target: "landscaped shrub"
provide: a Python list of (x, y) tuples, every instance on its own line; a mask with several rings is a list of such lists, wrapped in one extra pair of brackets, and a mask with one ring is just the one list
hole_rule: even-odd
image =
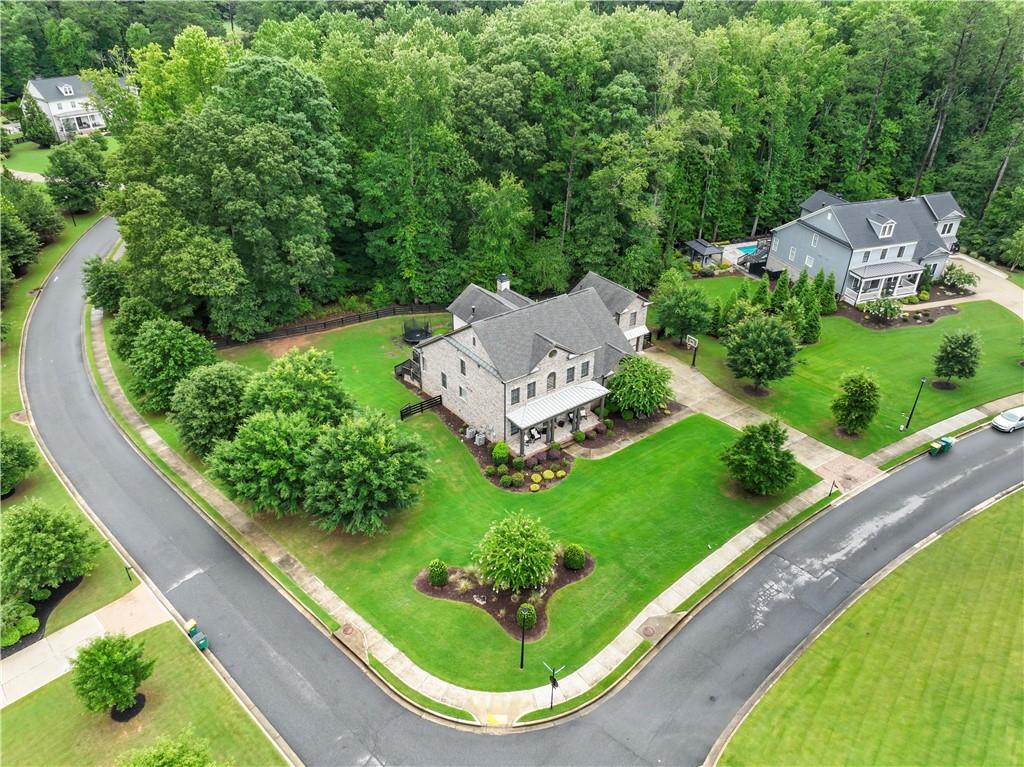
[(795, 479), (797, 474), (797, 464), (793, 453), (784, 447), (788, 436), (780, 421), (772, 419), (761, 423), (745, 426), (735, 443), (724, 451), (721, 457), (735, 480), (747, 490), (760, 495), (772, 495), (781, 491)]
[(523, 472), (516, 472), (509, 476), (511, 476), (513, 486), (518, 487), (523, 486), (525, 479)]
[(530, 603), (522, 603), (516, 610), (516, 625), (528, 631), (536, 625), (537, 617), (536, 609), (534, 605)]
[(942, 283), (951, 289), (961, 293), (965, 293), (968, 289), (977, 285), (980, 280), (977, 275), (955, 264), (950, 264), (946, 269), (942, 278)]
[(925, 302), (930, 300), (930, 291), (926, 290), (923, 290), (918, 293), (918, 298), (920, 302)]
[(710, 265), (700, 267), (699, 273), (701, 277), (713, 277), (716, 271), (714, 267)]
[(671, 376), (669, 369), (647, 357), (639, 356), (628, 356), (620, 363), (618, 372), (608, 381), (609, 398), (620, 408), (643, 415), (653, 413), (671, 397), (672, 393), (669, 383)]
[(497, 467), (497, 474), (501, 477), (507, 476), (509, 472), (509, 468), (507, 464), (499, 464)]
[(548, 451), (548, 458), (551, 460), (560, 460), (563, 454), (561, 449), (552, 449)]
[(609, 430), (614, 430), (614, 423), (612, 419), (608, 418), (603, 420), (603, 425)]
[(536, 454), (535, 457), (537, 461), (537, 464), (541, 464), (547, 460), (547, 451), (541, 451)]
[(510, 449), (507, 443), (503, 440), (495, 444), (492, 449), (492, 457), (494, 464), (499, 465), (507, 464), (510, 454)]
[(524, 464), (525, 468), (532, 469), (537, 465), (538, 461), (537, 457), (530, 457), (525, 460)]
[(586, 563), (586, 558), (584, 549), (578, 544), (574, 543), (566, 544), (563, 554), (563, 563), (566, 568), (573, 571), (582, 570)]
[(9, 431), (0, 431), (0, 494), (5, 496), (13, 491), (18, 483), (31, 473), (38, 464), (38, 455), (34, 446), (29, 438)]
[[(512, 486), (513, 484), (512, 476), (506, 473), (500, 477), (499, 484), (500, 482), (501, 487), (508, 488)], [(507, 468), (506, 466), (501, 468)]]
[(428, 580), (431, 585), (437, 587), (442, 587), (447, 585), (449, 576), (447, 564), (442, 560), (435, 558), (428, 564)]
[(512, 460), (512, 465), (514, 469), (521, 470), (525, 467), (525, 459), (521, 456), (515, 456)]
[(538, 518), (519, 513), (515, 513), (493, 523), (478, 545), (473, 558), (475, 563), (480, 567), (481, 575), (485, 582), (492, 583), (495, 590), (506, 589), (516, 591), (541, 585), (550, 581), (555, 557), (555, 545), (547, 529)]
[(567, 475), (565, 470), (558, 470), (555, 474), (556, 478), (560, 479), (564, 478)]
[(916, 295), (912, 295), (907, 297), (902, 301), (906, 304), (914, 305), (919, 303), (920, 299)]
[(590, 432), (585, 432), (584, 435), (585, 439), (591, 440), (596, 438), (596, 435), (594, 431), (588, 431)]
[(837, 424), (850, 434), (858, 434), (867, 428), (878, 412), (880, 401), (880, 388), (875, 378), (866, 372), (847, 373), (840, 381), (841, 393), (832, 401), (831, 409)]
[(531, 492), (538, 492), (540, 489), (540, 485), (536, 483), (532, 483), (529, 488)]
[(484, 472), (487, 477), (494, 476), (497, 472), (496, 466), (492, 464), (485, 465)]
[(176, 385), (171, 402), (171, 420), (178, 428), (183, 444), (190, 450), (200, 456), (208, 455), (216, 441), (222, 439), (230, 440), (234, 438), (241, 423), (248, 414), (243, 412), (242, 396), (252, 371), (233, 362), (223, 361), (215, 364), (203, 366), (193, 370)]
[(602, 423), (598, 423), (595, 427), (594, 431), (598, 434), (602, 435), (606, 433), (609, 429)]
[(623, 410), (621, 413), (623, 420), (628, 422), (634, 419), (634, 415), (633, 411), (629, 410)]
[(8, 647), (18, 642), (20, 638), (37, 630), (39, 623), (33, 614), (36, 607), (25, 600), (6, 597), (4, 602), (0, 608), (0, 647)]
[(542, 478), (541, 474), (537, 473), (533, 473), (530, 478), (533, 483), (537, 483), (541, 482)]
[(548, 446), (548, 450), (561, 450), (562, 447), (559, 441), (552, 441)]
[(880, 298), (869, 301), (865, 304), (864, 309), (865, 314), (880, 322), (888, 322), (894, 320), (899, 317), (901, 311), (899, 302), (894, 299), (888, 298)]
[(133, 395), (144, 399), (143, 408), (152, 411), (165, 411), (170, 409), (172, 397), (177, 384), (196, 368), (216, 363), (218, 359), (212, 343), (178, 321), (167, 319), (154, 319), (144, 323), (136, 336), (129, 361), (134, 377), (130, 387)]
[(582, 443), (586, 437), (583, 431), (580, 430), (575, 432), (573, 436), (574, 440), (578, 443)]
[(542, 474), (543, 480), (552, 480), (555, 476), (554, 472), (550, 469), (545, 469)]

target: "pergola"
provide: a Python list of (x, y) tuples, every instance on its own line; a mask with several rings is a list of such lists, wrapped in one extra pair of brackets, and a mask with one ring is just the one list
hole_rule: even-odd
[(604, 398), (608, 391), (602, 384), (591, 380), (557, 390), (529, 401), (506, 415), (507, 420), (518, 429), (520, 455), (524, 455), (528, 444), (541, 439), (547, 444), (555, 440), (561, 428), (567, 436), (580, 429), (587, 417), (586, 410), (592, 404)]
[(723, 249), (701, 238), (696, 239), (684, 242), (690, 253), (691, 261), (699, 259), (702, 265), (716, 257), (720, 265), (722, 260)]

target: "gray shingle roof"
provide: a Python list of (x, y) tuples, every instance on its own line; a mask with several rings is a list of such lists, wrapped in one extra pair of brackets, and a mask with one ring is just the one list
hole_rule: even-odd
[(723, 252), (722, 248), (716, 246), (702, 238), (698, 238), (694, 240), (685, 241), (685, 245), (701, 256), (708, 256), (719, 255)]
[(924, 195), (922, 197), (935, 217), (936, 221), (943, 219), (952, 214), (958, 214), (962, 217), (966, 215), (960, 207), (951, 193), (947, 192), (940, 192)]
[[(77, 75), (69, 75), (29, 80), (30, 84), (39, 92), (43, 100), (47, 103), (64, 100), (71, 98), (80, 98), (92, 95), (94, 91), (91, 83), (84, 81)], [(62, 94), (59, 89), (59, 85), (70, 85), (74, 93), (70, 96)]]
[(621, 313), (635, 300), (640, 297), (636, 293), (591, 271), (586, 274), (571, 290), (570, 294), (590, 288), (595, 289), (609, 311), (613, 313)]
[(586, 288), (527, 305), (521, 308), (474, 321), (472, 328), (502, 380), (510, 380), (529, 374), (554, 345), (575, 354), (596, 351), (594, 375), (598, 377), (610, 371), (629, 350), (629, 344), (596, 290)]
[(802, 202), (800, 206), (802, 210), (809, 211), (814, 211), (830, 205), (844, 204), (846, 201), (836, 195), (820, 190), (816, 190), (812, 195)]
[(447, 308), (448, 311), (468, 323), (520, 308), (533, 302), (528, 298), (510, 290), (497, 293), (471, 283), (460, 294)]
[[(895, 244), (917, 241), (916, 258), (940, 249), (949, 249), (937, 230), (938, 217), (933, 213), (932, 204), (947, 214), (961, 210), (949, 192), (923, 197), (916, 197), (903, 200), (896, 198), (832, 204), (831, 208), (846, 235), (846, 240), (852, 249), (880, 248)], [(879, 222), (893, 220), (895, 224), (891, 237), (881, 239), (869, 220)]]

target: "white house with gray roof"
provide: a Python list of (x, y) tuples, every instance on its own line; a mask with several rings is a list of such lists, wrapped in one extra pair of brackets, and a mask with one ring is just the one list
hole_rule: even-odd
[(965, 214), (949, 192), (935, 193), (901, 200), (897, 198), (849, 202), (835, 195), (819, 190), (802, 203), (800, 218), (773, 229), (766, 269), (770, 271), (786, 271), (794, 280), (805, 269), (812, 278), (821, 270), (835, 275), (836, 289), (843, 301), (855, 305), (880, 297), (898, 298), (916, 294), (922, 273), (927, 269), (935, 280), (942, 276), (949, 254), (956, 251), (956, 233)]
[(605, 385), (623, 357), (642, 348), (648, 302), (638, 294), (590, 272), (568, 293), (536, 302), (512, 290), (507, 275), (499, 277), (494, 292), (471, 284), (449, 306), (454, 330), (418, 343), (405, 374), (429, 396), (441, 395), (443, 405), (492, 441), (506, 440), (515, 454), (527, 455), (544, 449), (551, 441), (568, 442), (575, 431), (588, 429), (599, 421), (592, 409), (608, 394)]
[(106, 128), (105, 121), (91, 98), (94, 92), (92, 84), (75, 75), (28, 80), (22, 99), (33, 98), (42, 112), (51, 122), (58, 139), (64, 142), (78, 134), (84, 134)]

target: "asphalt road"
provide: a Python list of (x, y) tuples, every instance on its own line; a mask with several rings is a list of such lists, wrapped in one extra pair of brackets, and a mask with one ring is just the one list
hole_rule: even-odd
[(86, 257), (109, 251), (118, 237), (114, 222), (106, 218), (74, 246), (38, 300), (26, 342), (25, 378), (33, 416), (46, 445), (76, 488), (182, 615), (198, 618), (221, 662), (308, 765), (389, 764), (556, 764), (560, 765), (699, 764), (739, 707), (780, 661), (837, 605), (881, 567), (960, 513), (1024, 478), (1024, 432), (1010, 436), (988, 430), (959, 443), (950, 455), (916, 462), (824, 516), (779, 547), (694, 618), (628, 686), (584, 715), (554, 728), (505, 736), (466, 733), (422, 720), (394, 702), (246, 563), (207, 522), (176, 494), (123, 439), (92, 390), (82, 355), (83, 309), (80, 268)]

